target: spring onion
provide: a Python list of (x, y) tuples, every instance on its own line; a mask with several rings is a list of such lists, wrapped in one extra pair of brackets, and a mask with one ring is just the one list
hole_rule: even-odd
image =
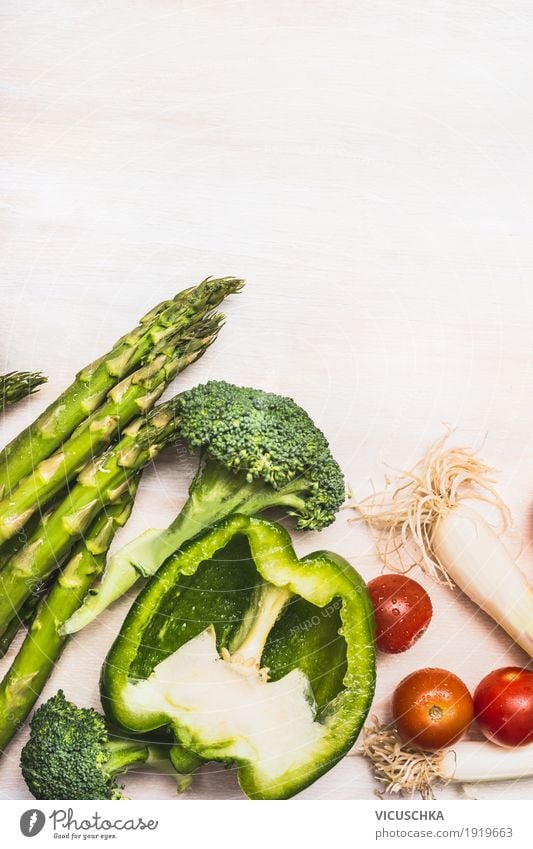
[(401, 473), (394, 491), (375, 494), (354, 507), (375, 533), (379, 556), (385, 566), (404, 573), (416, 563), (431, 577), (450, 586), (456, 585), (501, 626), (523, 650), (533, 657), (533, 590), (498, 536), (488, 522), (463, 501), (472, 499), (490, 503), (500, 512), (505, 528), (509, 523), (509, 512), (493, 488), (490, 468), (483, 463), (468, 449), (445, 446), (446, 437), (437, 442), (413, 471)]
[(387, 792), (413, 795), (417, 792), (425, 799), (434, 799), (433, 788), (437, 783), (457, 783), (461, 784), (510, 780), (516, 780), (533, 776), (533, 744), (526, 746), (508, 749), (485, 742), (467, 740), (456, 743), (453, 747), (436, 752), (424, 752), (403, 744), (398, 733), (392, 726), (381, 724), (374, 716), (373, 723), (365, 729), (362, 752), (372, 763), (376, 779), (385, 784)]

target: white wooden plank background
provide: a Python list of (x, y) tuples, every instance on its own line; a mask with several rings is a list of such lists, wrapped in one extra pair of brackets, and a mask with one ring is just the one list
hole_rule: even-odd
[[(102, 352), (152, 304), (209, 274), (245, 276), (250, 284), (228, 307), (228, 323), (215, 348), (179, 382), (182, 388), (213, 376), (293, 394), (325, 429), (354, 489), (363, 496), (385, 460), (404, 467), (414, 462), (446, 423), (458, 427), (465, 442), (484, 442), (483, 455), (500, 469), (499, 488), (513, 510), (516, 526), (508, 542), (531, 575), (533, 556), (530, 545), (533, 480), (532, 344), (533, 10), (527, 0), (488, 4), (479, 0), (330, 0), (183, 2), (176, 0), (4, 0), (1, 11), (3, 113), (0, 137), (3, 164), (1, 369), (43, 368), (51, 383), (35, 398), (7, 415), (1, 425), (5, 441), (33, 418), (70, 381), (74, 370)], [(386, 703), (394, 685), (409, 671), (428, 664), (451, 668), (473, 686), (489, 670), (508, 663), (525, 663), (525, 656), (459, 594), (430, 586), (436, 614), (429, 631), (413, 650), (400, 657), (379, 658), (378, 701)], [(69, 645), (45, 695), (62, 688), (80, 704), (98, 704), (98, 669), (128, 607), (127, 600)], [(148, 526), (169, 521), (184, 499), (187, 477), (169, 452), (145, 477), (133, 518), (120, 536), (120, 544)], [(379, 571), (367, 534), (347, 524), (346, 512), (324, 534), (296, 536), (299, 553), (326, 546), (344, 554), (368, 579)], [(351, 756), (302, 795), (308, 798), (371, 798), (376, 787), (360, 758)], [(193, 798), (241, 798), (233, 774), (208, 766), (193, 783)], [(0, 764), (0, 797), (28, 798), (16, 764), (23, 734)], [(133, 797), (174, 798), (168, 778), (127, 781)], [(484, 788), (480, 796), (530, 796), (532, 783)]]

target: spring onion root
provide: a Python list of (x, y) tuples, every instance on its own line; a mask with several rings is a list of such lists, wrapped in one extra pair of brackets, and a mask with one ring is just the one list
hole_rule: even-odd
[(490, 469), (466, 448), (446, 447), (447, 435), (434, 445), (414, 470), (401, 473), (395, 489), (375, 494), (353, 506), (374, 532), (379, 556), (385, 567), (404, 573), (417, 564), (432, 578), (451, 587), (455, 584), (500, 625), (529, 655), (533, 657), (533, 590), (497, 535), (485, 519), (464, 503), (465, 499), (482, 501), (495, 507), (501, 516), (504, 531), (510, 524), (509, 511), (494, 489)]
[(386, 792), (413, 796), (418, 792), (423, 799), (434, 799), (433, 787), (437, 784), (458, 783), (471, 783), (512, 780), (533, 776), (533, 745), (507, 749), (487, 742), (461, 741), (452, 748), (436, 752), (423, 752), (403, 743), (394, 727), (380, 723), (377, 718), (373, 716), (372, 724), (365, 729), (362, 750), (363, 755), (371, 761), (376, 779), (385, 785)]

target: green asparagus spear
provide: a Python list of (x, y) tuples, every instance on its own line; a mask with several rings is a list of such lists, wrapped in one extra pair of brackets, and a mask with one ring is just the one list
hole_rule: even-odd
[[(7, 653), (20, 628), (29, 624), (41, 599), (51, 587), (54, 579), (54, 574), (44, 581), (36, 583), (28, 597), (17, 614), (10, 622), (0, 637), (0, 660)], [(56, 507), (65, 495), (65, 489), (50, 502), (45, 513), (41, 511), (34, 514), (19, 532), (0, 547), (0, 569), (18, 552), (28, 543), (37, 530), (42, 528)]]
[(25, 526), (0, 547), (0, 568), (18, 551), (26, 545), (38, 526), (43, 517), (35, 513)]
[(47, 381), (47, 377), (40, 372), (20, 372), (14, 371), (0, 377), (0, 409), (2, 410), (35, 392), (43, 384)]
[(11, 620), (0, 638), (0, 659), (5, 656), (18, 632), (21, 627), (29, 626), (41, 601), (49, 589), (53, 580), (53, 575), (47, 581), (37, 586), (26, 600), (22, 606), (16, 617)]
[(57, 452), (41, 462), (31, 474), (22, 479), (6, 498), (0, 502), (0, 545), (17, 534), (35, 512), (40, 509), (73, 478), (86, 461), (98, 454), (133, 417), (149, 410), (155, 403), (171, 380), (192, 362), (199, 358), (216, 337), (220, 327), (222, 316), (215, 314), (202, 319), (183, 329), (154, 349), (157, 356), (111, 389), (104, 403), (84, 422), (76, 430)]
[(22, 725), (43, 689), (63, 649), (66, 638), (59, 635), (59, 628), (69, 614), (75, 611), (103, 567), (107, 551), (118, 528), (124, 525), (131, 512), (138, 480), (134, 478), (118, 499), (98, 516), (88, 530), (84, 539), (79, 542), (71, 558), (46, 597), (41, 601), (29, 631), (11, 666), (0, 685), (0, 750), (3, 750)]
[(19, 434), (0, 454), (0, 496), (10, 492), (18, 482), (59, 447), (70, 435), (102, 402), (109, 390), (146, 361), (153, 349), (181, 329), (190, 327), (191, 323), (209, 314), (227, 295), (240, 290), (244, 282), (230, 277), (213, 280), (207, 280), (176, 295), (174, 299), (163, 302), (149, 312), (135, 329), (118, 340), (112, 350), (82, 370), (71, 385), (39, 416), (35, 422)]
[(127, 488), (130, 480), (153, 458), (178, 436), (178, 422), (175, 416), (178, 401), (177, 397), (156, 407), (145, 417), (138, 417), (125, 428), (121, 440), (85, 466), (71, 490), (43, 525), (39, 527), (26, 546), (12, 557), (0, 573), (0, 637), (27, 599), (36, 583), (41, 582), (56, 569), (78, 539), (84, 534), (95, 517), (106, 505), (114, 503)]

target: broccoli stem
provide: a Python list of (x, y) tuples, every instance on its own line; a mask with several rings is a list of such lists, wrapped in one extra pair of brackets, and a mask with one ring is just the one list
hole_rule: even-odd
[(177, 788), (180, 793), (187, 789), (192, 781), (192, 773), (203, 762), (197, 756), (184, 750), (184, 757), (174, 757), (174, 751), (182, 748), (174, 745), (149, 744), (139, 741), (117, 738), (110, 738), (107, 747), (109, 754), (109, 758), (106, 762), (106, 770), (111, 776), (115, 777), (130, 770), (133, 766), (144, 764), (152, 768), (155, 773), (169, 775), (173, 777), (177, 783)]
[(109, 740), (108, 744), (109, 758), (106, 764), (107, 771), (113, 776), (123, 773), (136, 763), (143, 763), (147, 762), (151, 753), (149, 746), (145, 743), (138, 741), (114, 738)]
[(63, 633), (75, 633), (89, 624), (111, 604), (134, 586), (140, 576), (149, 577), (155, 574), (166, 559), (187, 541), (217, 522), (235, 513), (252, 516), (272, 507), (286, 507), (298, 510), (302, 502), (301, 492), (308, 491), (309, 483), (302, 478), (296, 479), (281, 490), (276, 490), (260, 479), (248, 481), (244, 473), (229, 470), (215, 460), (209, 459), (201, 466), (190, 488), (188, 500), (177, 517), (166, 529), (149, 529), (121, 549), (108, 561), (102, 581), (94, 593), (87, 596), (83, 605), (68, 621), (63, 627)]

